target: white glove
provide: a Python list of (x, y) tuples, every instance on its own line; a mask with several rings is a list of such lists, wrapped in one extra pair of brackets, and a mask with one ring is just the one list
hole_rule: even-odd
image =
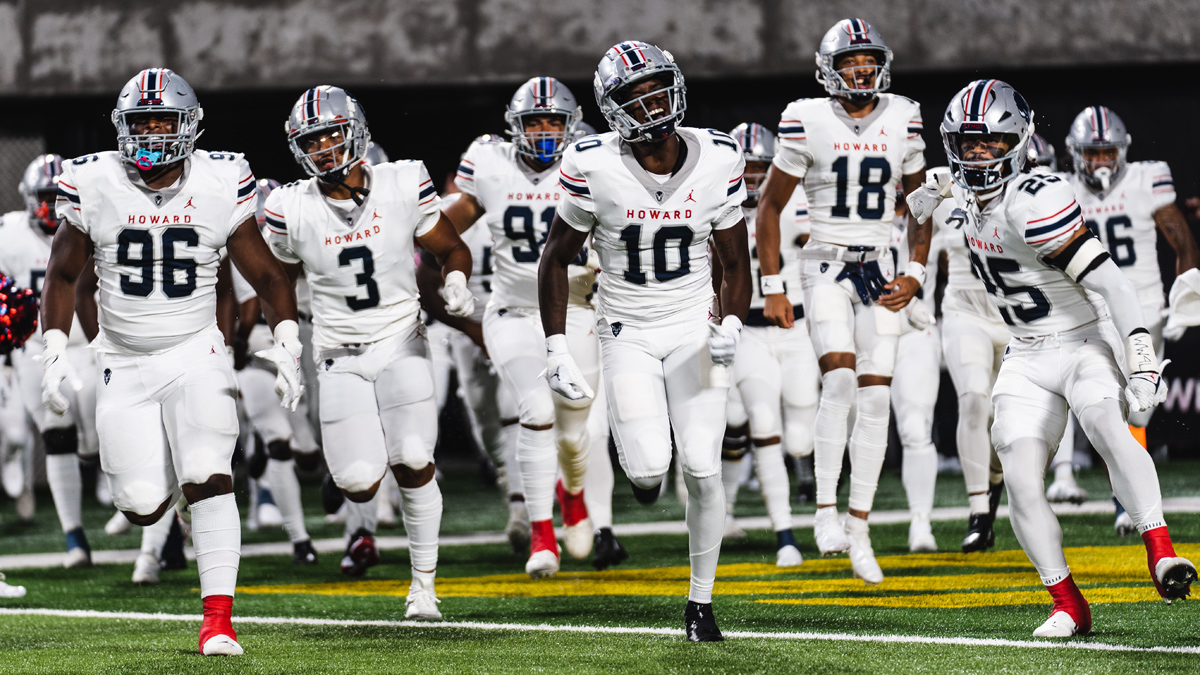
[(66, 357), (68, 335), (59, 329), (50, 329), (43, 333), (44, 352), (35, 358), (43, 364), (42, 391), (42, 402), (57, 415), (62, 415), (68, 410), (69, 402), (59, 389), (64, 381), (75, 391), (80, 391), (84, 385), (75, 370)]
[(474, 312), (475, 304), (475, 298), (467, 287), (465, 275), (460, 271), (450, 271), (445, 278), (443, 288), (441, 292), (446, 304), (446, 309), (449, 314), (456, 317), (468, 317)]
[(274, 346), (269, 349), (256, 352), (255, 356), (271, 363), (276, 367), (277, 373), (274, 391), (281, 401), (281, 406), (294, 412), (304, 391), (300, 362), (303, 348), (299, 338), (298, 325), (293, 319), (278, 322), (273, 332)]
[(928, 170), (926, 183), (907, 195), (906, 201), (912, 214), (920, 225), (925, 223), (944, 199), (950, 196), (953, 182), (948, 167), (939, 167)]
[(1159, 363), (1154, 351), (1152, 339), (1148, 332), (1131, 334), (1127, 339), (1125, 345), (1126, 361), (1130, 372), (1125, 393), (1131, 412), (1142, 412), (1165, 401), (1167, 396), (1167, 384), (1161, 375), (1162, 370), (1169, 364), (1169, 360)]
[(917, 330), (922, 331), (936, 323), (936, 319), (926, 303), (921, 299), (914, 297), (904, 310), (907, 319), (911, 326)]
[(733, 315), (727, 315), (722, 321), (720, 325), (709, 323), (710, 334), (708, 338), (708, 344), (710, 357), (714, 365), (727, 367), (733, 364), (735, 353), (740, 340), (740, 335), (742, 327), (742, 323), (738, 317)]
[(570, 400), (592, 399), (594, 394), (569, 352), (566, 337), (562, 333), (549, 336), (546, 340), (547, 354), (547, 368), (545, 372), (550, 387), (553, 391)]

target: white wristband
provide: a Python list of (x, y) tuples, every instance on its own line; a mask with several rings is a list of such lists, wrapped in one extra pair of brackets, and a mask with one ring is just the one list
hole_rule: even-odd
[(785, 285), (781, 275), (777, 274), (773, 275), (765, 275), (760, 278), (760, 287), (761, 291), (764, 296), (769, 295), (785, 293)]
[(905, 275), (917, 280), (920, 286), (924, 286), (926, 279), (926, 266), (911, 260), (907, 265), (905, 272)]
[(1126, 339), (1125, 346), (1126, 363), (1129, 373), (1146, 372), (1160, 372), (1159, 361), (1154, 351), (1153, 340), (1148, 332), (1133, 333)]
[(299, 332), (297, 322), (292, 320), (284, 320), (277, 323), (273, 331), (273, 337), (275, 344), (280, 344), (286, 342), (297, 344), (299, 343)]
[(443, 286), (459, 285), (466, 286), (466, 278), (463, 272), (456, 270), (446, 273)]
[(721, 322), (721, 327), (732, 329), (740, 333), (743, 327), (743, 322), (735, 315), (731, 314), (724, 317)]
[(60, 355), (65, 352), (69, 339), (68, 335), (64, 331), (57, 329), (50, 329), (43, 332), (42, 338), (44, 346), (44, 354)]
[(557, 334), (546, 337), (547, 356), (553, 356), (567, 354), (569, 353), (568, 343), (565, 334)]

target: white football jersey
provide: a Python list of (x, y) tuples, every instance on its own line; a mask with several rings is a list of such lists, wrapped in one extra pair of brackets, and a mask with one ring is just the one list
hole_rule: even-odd
[[(492, 294), (493, 280), (493, 240), (490, 228), (480, 227), (472, 227), (462, 234), (461, 238), (471, 251), (473, 265), (471, 277), (468, 281), (468, 287), (476, 300), (475, 311), (471, 318), (478, 322), (482, 322), (484, 312)], [(455, 195), (450, 195), (443, 201), (447, 201)]]
[(1157, 234), (1154, 213), (1163, 207), (1174, 203), (1176, 198), (1171, 171), (1166, 162), (1145, 161), (1129, 163), (1116, 183), (1106, 192), (1093, 191), (1076, 173), (1064, 175), (1073, 188), (1083, 212), (1085, 223), (1101, 241), (1113, 260), (1133, 283), (1144, 305), (1158, 307), (1164, 302), (1164, 292), (1157, 254)]
[[(807, 234), (808, 207), (803, 188), (798, 186), (789, 202), (780, 214), (780, 275), (784, 283), (784, 292), (794, 307), (800, 307), (804, 304), (799, 271), (799, 258), (802, 245), (801, 235)], [(756, 208), (743, 208), (743, 214), (748, 228), (752, 282), (752, 295), (747, 325), (772, 325), (763, 318), (762, 311), (765, 306), (765, 298), (761, 289), (761, 273), (756, 242)]]
[(399, 161), (362, 168), (367, 171), (370, 193), (360, 207), (348, 199), (341, 209), (321, 193), (315, 178), (294, 182), (272, 191), (265, 205), (268, 242), (276, 256), (284, 262), (303, 264), (312, 294), (314, 345), (317, 349), (329, 349), (348, 344), (372, 343), (413, 329), (418, 322), (419, 296), (415, 277), (414, 238), (428, 234), (437, 224), (441, 213), (439, 198), (422, 161)]
[(902, 176), (920, 172), (924, 167), (924, 142), (921, 137), (922, 121), (919, 104), (907, 98), (891, 94), (881, 94), (873, 112), (863, 119), (851, 119), (840, 103), (830, 98), (796, 100), (785, 109), (778, 130), (779, 146), (772, 165), (802, 180), (808, 199), (813, 239), (820, 242), (845, 246), (867, 246), (886, 247), (890, 241), (896, 189)]
[[(31, 289), (40, 304), (42, 290), (51, 249), (52, 236), (45, 233), (33, 222), (25, 211), (15, 211), (0, 216), (0, 272), (11, 278), (17, 287)], [(85, 346), (87, 341), (76, 315), (69, 336), (69, 346)], [(29, 340), (41, 342), (42, 329), (40, 319), (37, 328)]]
[(222, 249), (238, 225), (255, 216), (257, 189), (250, 167), (241, 153), (195, 151), (186, 161), (183, 175), (175, 185), (157, 191), (146, 187), (134, 168), (113, 151), (83, 156), (64, 163), (56, 206), (58, 216), (88, 235), (93, 245), (96, 271), (99, 278), (100, 349), (130, 353), (151, 353), (168, 349), (215, 324), (216, 277)]
[[(485, 210), (484, 218), (491, 233), (495, 273), (491, 283), (494, 303), (503, 307), (538, 307), (537, 275), (540, 256), (558, 205), (563, 197), (558, 180), (559, 162), (537, 173), (521, 159), (512, 143), (475, 141), (461, 160), (455, 183), (462, 191), (475, 197)], [(569, 269), (570, 303), (589, 306), (596, 275), (586, 266), (587, 254), (586, 248)]]
[(1044, 260), (1044, 256), (1057, 251), (1083, 226), (1082, 212), (1069, 182), (1053, 174), (1029, 173), (1017, 177), (1004, 186), (1002, 195), (991, 200), (981, 214), (973, 197), (960, 202), (963, 192), (955, 190), (954, 195), (965, 221), (962, 226), (971, 264), (998, 308), (1011, 333), (1017, 337), (1034, 337), (1073, 329), (1097, 320), (1098, 315), (1084, 288)]
[(713, 297), (708, 241), (713, 231), (735, 226), (743, 217), (741, 205), (746, 193), (743, 177), (744, 162), (740, 147), (728, 135), (715, 130), (680, 127), (677, 132), (688, 153), (681, 168), (670, 177), (656, 177), (640, 167), (628, 145), (614, 131), (575, 142), (565, 153), (559, 176), (565, 193), (558, 213), (568, 225), (591, 234), (600, 260), (598, 315), (610, 321), (651, 322), (678, 316), (688, 316), (712, 305)]

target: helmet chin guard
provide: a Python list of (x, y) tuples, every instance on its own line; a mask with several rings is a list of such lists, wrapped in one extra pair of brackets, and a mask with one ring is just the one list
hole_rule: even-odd
[[(1013, 87), (999, 80), (976, 80), (958, 92), (952, 99), (942, 119), (941, 132), (953, 180), (961, 187), (977, 193), (992, 192), (1021, 173), (1028, 159), (1029, 142), (1035, 130), (1033, 112), (1026, 101)], [(1002, 136), (1009, 147), (1004, 155), (988, 160), (965, 160), (961, 151), (962, 142), (971, 136)]]
[[(505, 118), (511, 138), (518, 153), (544, 164), (556, 163), (574, 138), (582, 117), (582, 109), (571, 91), (556, 78), (548, 77), (534, 77), (522, 85), (514, 95), (506, 109)], [(556, 115), (562, 117), (564, 128), (560, 131), (526, 131), (525, 123), (528, 118), (542, 115)]]
[[(151, 68), (142, 71), (128, 81), (119, 94), (116, 106), (111, 113), (111, 119), (117, 131), (118, 150), (123, 160), (135, 164), (139, 169), (148, 170), (156, 166), (170, 164), (186, 158), (194, 151), (196, 141), (202, 132), (198, 127), (204, 115), (194, 90), (181, 76), (166, 68)], [(173, 133), (134, 133), (133, 126), (139, 116), (152, 113), (169, 118), (174, 117), (175, 125)]]

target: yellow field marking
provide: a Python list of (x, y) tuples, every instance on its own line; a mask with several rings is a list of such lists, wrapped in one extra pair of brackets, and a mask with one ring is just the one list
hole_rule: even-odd
[[(918, 571), (933, 568), (946, 573), (957, 567), (963, 572), (926, 575), (888, 575), (882, 584), (873, 587), (847, 576), (813, 576), (850, 571), (847, 558), (829, 558), (806, 561), (800, 569), (783, 569), (763, 563), (740, 563), (718, 566), (715, 593), (722, 595), (803, 597), (758, 598), (757, 603), (938, 608), (1033, 604), (1044, 604), (1048, 598), (1023, 551), (1005, 551), (986, 554), (917, 554), (880, 557), (879, 562), (884, 569)], [(679, 567), (562, 573), (552, 579), (533, 581), (523, 574), (439, 578), (438, 593), (440, 597), (510, 598), (604, 596), (679, 596), (688, 592), (689, 568)], [(1152, 601), (1158, 597), (1148, 579), (1144, 548), (1138, 546), (1072, 548), (1065, 551), (1075, 579), (1084, 587), (1091, 603)], [(239, 593), (380, 596), (406, 596), (410, 582), (406, 580), (368, 580), (332, 583), (239, 587)], [(1176, 551), (1182, 556), (1200, 557), (1200, 544), (1180, 545)], [(1092, 587), (1097, 584), (1134, 584), (1129, 587)], [(815, 594), (837, 594), (841, 597), (815, 597)], [(995, 572), (976, 572), (981, 568), (992, 568)]]

